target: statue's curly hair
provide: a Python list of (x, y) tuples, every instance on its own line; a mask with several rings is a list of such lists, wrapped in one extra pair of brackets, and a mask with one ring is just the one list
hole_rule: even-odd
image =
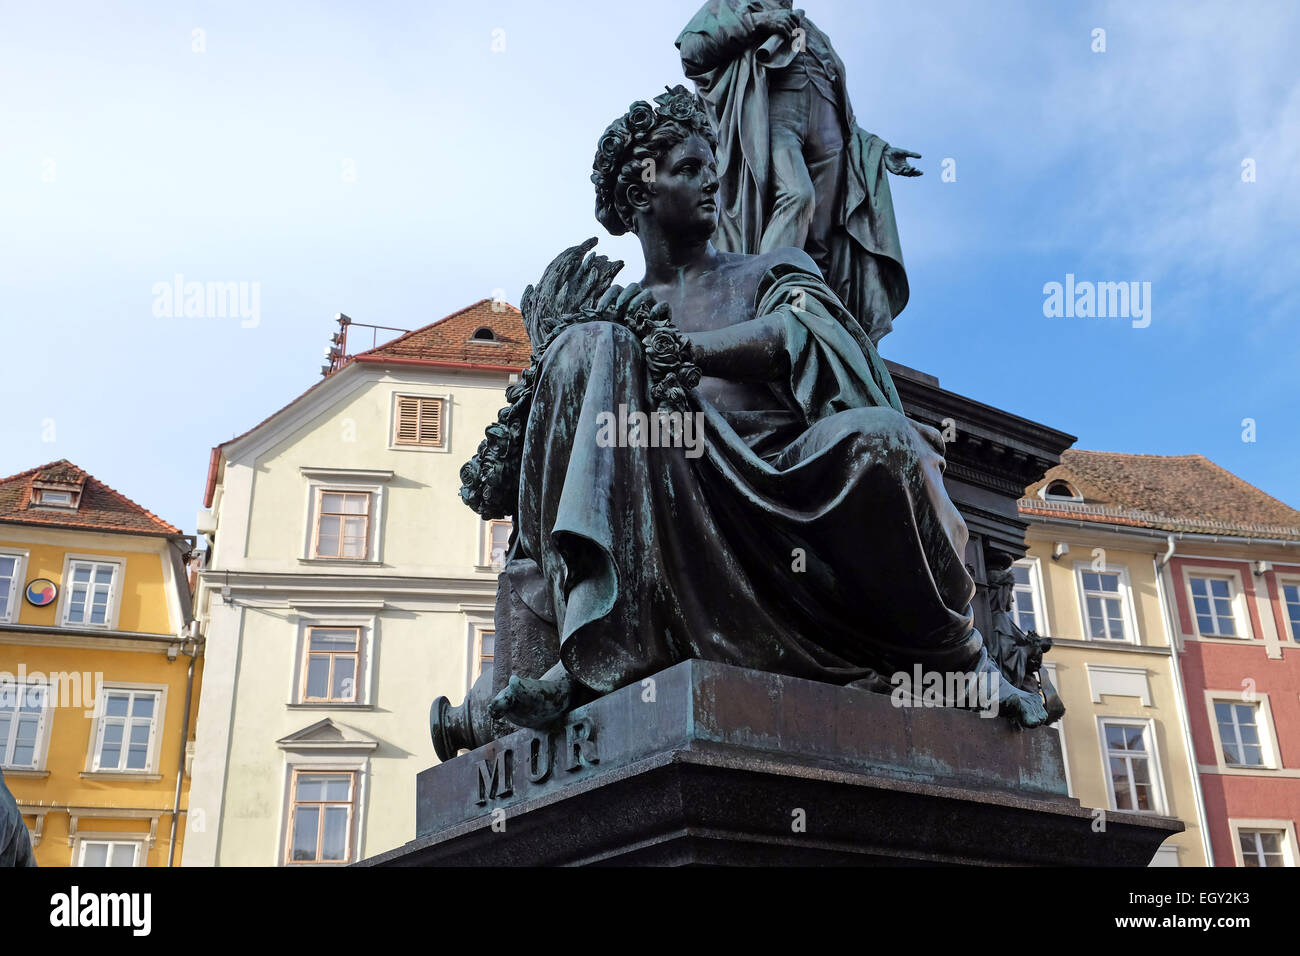
[[(715, 150), (717, 138), (703, 101), (696, 93), (679, 85), (654, 98), (655, 107), (645, 101), (634, 102), (625, 114), (609, 125), (601, 136), (593, 164), (591, 178), (596, 190), (595, 216), (612, 235), (621, 235), (634, 228), (633, 209), (627, 198), (628, 187), (643, 180), (643, 172), (647, 159), (658, 164), (666, 153), (693, 134), (702, 135)], [(653, 195), (654, 185), (651, 181), (646, 184)]]

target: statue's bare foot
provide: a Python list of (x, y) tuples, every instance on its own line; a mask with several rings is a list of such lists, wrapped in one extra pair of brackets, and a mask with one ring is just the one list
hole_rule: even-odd
[(1020, 727), (1029, 728), (1040, 726), (1048, 721), (1047, 710), (1039, 694), (1022, 690), (1009, 682), (1005, 677), (1000, 675), (998, 705), (998, 714)]
[(494, 718), (503, 719), (517, 726), (533, 729), (546, 729), (555, 723), (573, 706), (575, 693), (573, 681), (565, 672), (554, 679), (523, 678), (516, 675), (512, 676), (507, 687), (497, 694), (489, 704), (489, 712)]

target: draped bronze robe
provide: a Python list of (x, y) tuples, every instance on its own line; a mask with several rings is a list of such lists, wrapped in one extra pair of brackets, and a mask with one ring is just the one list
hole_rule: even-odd
[(707, 659), (840, 684), (921, 664), (936, 670), (970, 670), (982, 647), (969, 607), (975, 589), (962, 561), (968, 531), (942, 486), (943, 442), (937, 431), (906, 419), (888, 372), (862, 328), (819, 276), (788, 264), (772, 268), (758, 285), (755, 318), (778, 314), (783, 322), (789, 379), (773, 383), (770, 410), (731, 412), (690, 392), (691, 411), (703, 414), (704, 454), (690, 459), (683, 448), (604, 447), (596, 440), (602, 412), (650, 412), (643, 347), (626, 328), (607, 322), (586, 322), (567, 329), (549, 346), (542, 363), (524, 437), (515, 541), (504, 572), (524, 604), (559, 631), (561, 659), (569, 672), (594, 691), (605, 693), (687, 658)]
[[(705, 101), (718, 133), (717, 159), (720, 185), (719, 227), (714, 244), (723, 251), (757, 254), (771, 208), (768, 71), (785, 68), (796, 54), (790, 43), (771, 36), (760, 46), (746, 22), (747, 14), (783, 8), (774, 0), (709, 0), (676, 38), (685, 71)], [(879, 342), (908, 301), (909, 292), (884, 158), (885, 141), (857, 126), (848, 95), (843, 64), (828, 43), (845, 143), (841, 160), (845, 165), (843, 195), (816, 198), (835, 205), (836, 234), (831, 237), (831, 262), (827, 280), (853, 315), (858, 317), (873, 342)], [(805, 29), (818, 29), (804, 18)]]

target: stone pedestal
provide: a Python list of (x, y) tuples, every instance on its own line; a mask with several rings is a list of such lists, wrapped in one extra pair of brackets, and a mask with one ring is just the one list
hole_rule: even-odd
[(687, 661), (573, 711), (562, 726), (548, 733), (521, 731), (422, 772), (417, 781), (417, 836), (412, 842), (360, 864), (381, 866), (468, 865), (914, 865), (919, 864), (1146, 865), (1164, 839), (1184, 829), (1177, 819), (1110, 810), (1102, 817), (1067, 796), (1058, 734), (1053, 730), (1016, 731), (1002, 719), (956, 709), (898, 707), (885, 695), (701, 661)]

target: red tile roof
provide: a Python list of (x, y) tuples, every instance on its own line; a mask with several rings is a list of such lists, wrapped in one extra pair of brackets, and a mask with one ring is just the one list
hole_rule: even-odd
[[(182, 532), (65, 459), (34, 468), (0, 480), (0, 522), (86, 530), (119, 531), (149, 534), (176, 535)], [(35, 506), (31, 505), (33, 481), (81, 485), (81, 494), (76, 510)]]
[[(1238, 536), (1300, 539), (1300, 513), (1200, 455), (1169, 456), (1139, 455), (1070, 449), (1062, 453), (1061, 464), (1050, 469), (1042, 480), (1029, 486), (1020, 504), (1020, 514), (1074, 518), (1165, 530)], [(1037, 496), (1040, 489), (1057, 478), (1070, 482), (1085, 499), (1082, 503), (1042, 500)]]
[[(211, 452), (204, 496), (204, 507), (211, 507), (216, 486), (222, 448), (246, 437), (304, 398), (353, 362), (365, 364), (409, 364), (522, 371), (531, 363), (531, 348), (520, 310), (513, 305), (485, 298), (432, 323), (402, 335), (389, 342), (348, 358), (339, 368), (250, 429), (214, 447)], [(472, 340), (474, 332), (484, 327), (492, 330), (495, 341)]]
[[(512, 366), (521, 370), (529, 366), (532, 350), (519, 309), (507, 303), (485, 298), (436, 322), (405, 334), (385, 344), (359, 354), (354, 358), (383, 357), (457, 362), (473, 365)], [(474, 332), (486, 328), (494, 334), (491, 340), (473, 338)]]

